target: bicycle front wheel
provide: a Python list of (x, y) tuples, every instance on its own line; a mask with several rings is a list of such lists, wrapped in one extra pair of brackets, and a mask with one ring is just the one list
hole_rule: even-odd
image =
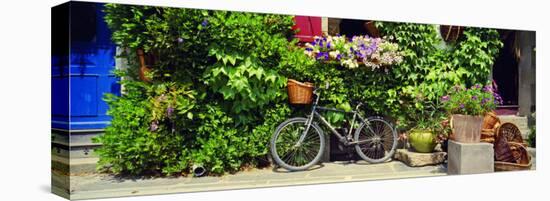
[(370, 163), (380, 163), (386, 161), (393, 156), (397, 145), (397, 134), (395, 130), (390, 123), (379, 117), (368, 117), (368, 123), (364, 123), (360, 125), (354, 136), (354, 140), (359, 143), (355, 147), (357, 152), (359, 156), (365, 160)]
[(280, 166), (291, 171), (298, 171), (305, 170), (318, 163), (322, 156), (323, 150), (325, 146), (325, 140), (321, 130), (316, 124), (311, 124), (310, 128), (304, 137), (302, 142), (298, 142), (307, 127), (307, 118), (292, 118), (279, 125), (270, 142), (270, 151), (275, 162)]

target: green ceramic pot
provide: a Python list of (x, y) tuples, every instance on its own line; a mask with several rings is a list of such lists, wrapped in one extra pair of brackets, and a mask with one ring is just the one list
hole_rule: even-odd
[(433, 133), (431, 131), (421, 130), (412, 130), (409, 136), (409, 140), (410, 144), (415, 150), (416, 151), (422, 153), (428, 153), (433, 152), (436, 145)]

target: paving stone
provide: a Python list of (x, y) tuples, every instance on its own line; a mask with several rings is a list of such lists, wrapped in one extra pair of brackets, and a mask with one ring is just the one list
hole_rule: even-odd
[(398, 149), (393, 157), (397, 160), (401, 161), (407, 165), (413, 167), (419, 167), (423, 166), (440, 164), (444, 162), (445, 160), (445, 156), (448, 154), (445, 152), (421, 153), (415, 152), (410, 151), (406, 149)]
[[(372, 180), (418, 177), (427, 176), (437, 176), (445, 174), (440, 172), (438, 166), (427, 166), (419, 168), (409, 167), (398, 161), (394, 161), (378, 164), (369, 164), (361, 161), (356, 163), (325, 163), (317, 169), (307, 171), (291, 172), (285, 172), (281, 170), (274, 171), (272, 168), (258, 169), (231, 174), (227, 174), (223, 176), (187, 177), (144, 179), (135, 178), (117, 179), (114, 175), (105, 174), (83, 175), (71, 176), (71, 199), (82, 199), (159, 194), (185, 192), (192, 192), (213, 190), (236, 189), (262, 187), (312, 184)], [(399, 172), (397, 166), (402, 166), (406, 167), (405, 171)]]

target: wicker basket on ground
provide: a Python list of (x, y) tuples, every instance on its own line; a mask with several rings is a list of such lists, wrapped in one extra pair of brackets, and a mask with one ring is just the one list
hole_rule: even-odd
[(292, 79), (288, 79), (287, 86), (287, 90), (290, 104), (311, 104), (312, 102), (314, 84), (307, 82), (303, 83)]
[(496, 141), (494, 145), (495, 161), (495, 171), (506, 171), (523, 170), (527, 170), (531, 168), (532, 164), (531, 158), (526, 148), (526, 144), (524, 143), (519, 130), (514, 124), (510, 123), (505, 123), (497, 128), (496, 135)]
[(518, 127), (515, 124), (508, 122), (500, 125), (496, 130), (496, 137), (503, 137), (505, 138), (507, 142), (514, 142), (522, 144), (523, 146), (527, 146), (524, 142), (522, 137), (521, 132)]
[(510, 162), (502, 161), (495, 161), (494, 167), (496, 172), (497, 171), (509, 171), (524, 170), (528, 170), (530, 169), (532, 165), (532, 161), (530, 156), (528, 153), (527, 149), (523, 145), (522, 143), (508, 142), (508, 145), (510, 149), (511, 153), (512, 156), (514, 160)]

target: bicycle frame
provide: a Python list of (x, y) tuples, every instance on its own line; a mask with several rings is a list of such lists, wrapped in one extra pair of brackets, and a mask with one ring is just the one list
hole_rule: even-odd
[[(320, 97), (320, 92), (317, 92), (317, 88), (314, 93), (316, 95), (316, 99), (312, 106), (312, 110), (310, 114), (306, 123), (307, 124), (306, 128), (300, 137), (298, 141), (295, 146), (299, 146), (303, 141), (311, 126), (315, 117), (319, 119), (321, 123), (328, 127), (331, 132), (338, 137), (340, 142), (346, 146), (359, 144), (363, 144), (368, 142), (368, 140), (358, 141), (353, 141), (351, 137), (354, 125), (356, 121), (356, 117), (361, 122), (368, 126), (369, 130), (374, 133), (371, 129), (368, 122), (361, 116), (357, 110), (361, 104), (358, 105), (355, 110), (349, 111), (334, 108), (330, 108), (318, 106), (318, 102)], [(348, 133), (343, 135), (337, 131), (322, 115), (317, 112), (318, 110), (325, 111), (331, 111), (343, 113), (348, 114), (353, 114), (353, 116), (349, 131)]]

